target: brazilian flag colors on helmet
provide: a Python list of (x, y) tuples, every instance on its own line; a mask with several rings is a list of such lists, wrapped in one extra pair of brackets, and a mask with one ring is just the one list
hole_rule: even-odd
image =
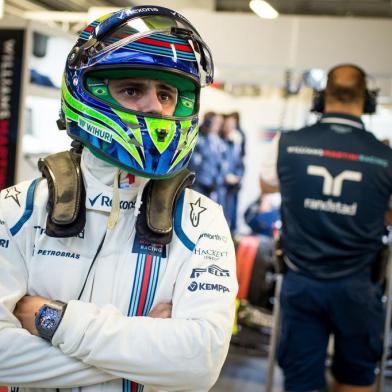
[[(151, 6), (125, 9), (105, 16), (92, 23), (84, 29), (68, 58), (62, 85), (62, 115), (68, 134), (73, 138), (79, 140), (95, 154), (114, 165), (134, 174), (152, 178), (162, 178), (174, 175), (186, 166), (197, 141), (200, 85), (212, 83), (213, 65), (209, 50), (193, 26), (183, 17), (177, 13), (162, 7)], [(110, 94), (107, 88), (107, 79), (123, 79), (136, 77), (159, 80), (176, 87), (178, 93), (176, 107), (173, 116), (162, 116), (154, 114), (138, 112), (122, 107)]]

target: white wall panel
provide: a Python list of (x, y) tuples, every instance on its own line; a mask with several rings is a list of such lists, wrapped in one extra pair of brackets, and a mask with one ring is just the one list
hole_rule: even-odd
[(392, 53), (391, 49), (392, 27), (392, 21), (385, 19), (351, 18), (301, 17), (299, 21), (299, 37), (296, 52), (297, 56), (296, 63), (297, 68), (306, 68), (311, 65), (322, 68), (329, 68), (335, 64), (342, 62), (353, 62), (361, 65), (371, 74), (392, 76)]
[(228, 74), (230, 80), (251, 81), (262, 80), (268, 82), (282, 82), (283, 72), (289, 68), (299, 71), (315, 67), (326, 69), (337, 63), (349, 61), (363, 66), (369, 73), (379, 77), (392, 77), (392, 53), (390, 46), (392, 35), (392, 20), (388, 19), (282, 16), (274, 20), (264, 20), (252, 14), (221, 12), (217, 13), (202, 10), (184, 9), (183, 13), (195, 24), (212, 50), (216, 65), (224, 79)]

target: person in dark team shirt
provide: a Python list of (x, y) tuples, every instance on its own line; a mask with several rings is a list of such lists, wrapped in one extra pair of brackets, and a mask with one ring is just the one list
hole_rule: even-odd
[(381, 300), (382, 283), (374, 277), (379, 274), (380, 256), (383, 246), (384, 218), (392, 191), (392, 150), (366, 131), (360, 115), (375, 112), (376, 98), (375, 93), (367, 89), (365, 71), (349, 63), (334, 67), (329, 73), (326, 88), (315, 102), (315, 110), (323, 113), (317, 124), (292, 132), (283, 133), (273, 141), (262, 163), (260, 184), (264, 193), (280, 189), (282, 200), (281, 210), (283, 227), (281, 241), (287, 268), (280, 298), (282, 310), (281, 339), (277, 357), (285, 375), (285, 389), (291, 392), (320, 391), (326, 387), (325, 374), (326, 352), (330, 334), (334, 334), (334, 356), (331, 370), (334, 377), (333, 392), (373, 391), (376, 365), (381, 356), (384, 313)]

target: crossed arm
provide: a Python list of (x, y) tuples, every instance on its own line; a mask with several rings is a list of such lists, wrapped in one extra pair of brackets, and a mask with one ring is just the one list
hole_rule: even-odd
[[(33, 335), (39, 336), (37, 330), (35, 326), (35, 317), (42, 306), (50, 300), (50, 299), (38, 296), (23, 296), (18, 302), (14, 311), (14, 315), (19, 321), (24, 329), (25, 329)], [(157, 318), (170, 318), (171, 316), (172, 305), (169, 303), (161, 303), (163, 304), (158, 304), (152, 309), (148, 315), (148, 317)]]
[[(228, 255), (218, 263), (228, 275), (220, 277), (206, 273), (199, 281), (212, 287), (225, 287), (225, 291), (190, 291), (192, 269), (197, 267), (205, 269), (212, 263), (200, 255), (193, 254), (178, 274), (171, 304), (161, 304), (155, 307), (147, 317), (127, 317), (112, 305), (98, 306), (92, 303), (70, 300), (51, 344), (38, 336), (35, 327), (35, 313), (48, 299), (37, 296), (25, 296), (27, 291), (28, 272), (18, 249), (10, 239), (9, 248), (0, 250), (0, 361), (0, 384), (47, 388), (66, 388), (98, 384), (117, 379), (126, 379), (171, 391), (175, 390), (192, 391), (208, 390), (216, 380), (227, 353), (234, 313), (234, 298), (237, 290), (234, 249), (221, 240), (213, 244), (216, 252)], [(214, 232), (220, 232), (224, 237), (230, 238), (229, 230), (221, 231), (223, 214), (214, 218), (209, 228)], [(208, 250), (211, 246), (210, 239), (203, 237), (197, 245)], [(183, 249), (178, 248), (177, 253), (170, 257), (182, 257)], [(0, 236), (6, 236), (0, 225)]]

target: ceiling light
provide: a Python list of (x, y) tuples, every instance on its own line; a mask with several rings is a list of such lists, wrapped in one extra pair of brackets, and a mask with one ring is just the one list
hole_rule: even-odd
[(249, 6), (253, 12), (257, 14), (258, 16), (262, 18), (273, 19), (278, 17), (279, 13), (267, 2), (263, 0), (252, 0), (249, 2)]

